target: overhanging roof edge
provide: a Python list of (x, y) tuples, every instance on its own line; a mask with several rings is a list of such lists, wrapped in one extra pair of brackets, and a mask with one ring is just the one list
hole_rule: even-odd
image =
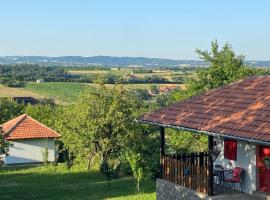
[(167, 124), (163, 124), (150, 121), (139, 119), (138, 122), (143, 123), (165, 127), (177, 129), (190, 131), (193, 132), (200, 133), (213, 136), (224, 137), (233, 139), (238, 140), (246, 141), (252, 143), (260, 144), (268, 146), (270, 146), (270, 142), (263, 141), (251, 139), (240, 137), (232, 136), (219, 133), (217, 133), (206, 131), (199, 130), (185, 127), (181, 126), (171, 125)]

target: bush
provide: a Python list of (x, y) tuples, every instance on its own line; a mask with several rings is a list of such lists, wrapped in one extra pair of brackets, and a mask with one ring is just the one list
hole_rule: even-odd
[(108, 189), (110, 189), (110, 184), (112, 180), (113, 179), (118, 177), (119, 165), (120, 164), (112, 165), (114, 164), (109, 164), (108, 161), (103, 161), (100, 166), (100, 171), (104, 176), (105, 174), (108, 184)]

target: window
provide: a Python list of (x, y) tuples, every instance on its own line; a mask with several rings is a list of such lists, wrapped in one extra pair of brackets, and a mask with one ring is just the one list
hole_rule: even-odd
[(225, 139), (224, 142), (224, 158), (230, 160), (235, 160), (236, 162), (237, 158), (237, 141), (235, 140)]

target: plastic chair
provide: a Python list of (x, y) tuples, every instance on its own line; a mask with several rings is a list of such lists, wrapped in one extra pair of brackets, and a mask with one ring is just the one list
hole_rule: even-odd
[(242, 180), (244, 173), (244, 169), (240, 168), (241, 167), (237, 167), (235, 168), (228, 173), (226, 175), (224, 179), (224, 183), (227, 183), (232, 185), (233, 187), (233, 189), (235, 189), (235, 185), (238, 184), (239, 184), (242, 192), (243, 192), (242, 185)]

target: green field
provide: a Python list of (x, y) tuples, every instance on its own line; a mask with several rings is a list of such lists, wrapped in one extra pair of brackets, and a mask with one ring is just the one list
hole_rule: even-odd
[(24, 90), (32, 92), (41, 96), (45, 98), (49, 98), (53, 99), (58, 103), (71, 103), (75, 101), (81, 93), (85, 90), (86, 86), (86, 84), (80, 83), (58, 82), (50, 82), (46, 83), (27, 83)]
[(104, 177), (96, 171), (87, 171), (79, 167), (74, 167), (69, 171), (63, 166), (49, 166), (47, 167), (42, 166), (25, 169), (9, 170), (0, 169), (0, 200), (30, 200), (34, 199), (43, 200), (79, 200), (83, 199), (88, 200), (104, 199), (135, 200), (150, 200), (155, 199), (155, 184), (153, 180), (145, 180), (142, 184), (142, 192), (138, 194), (135, 190), (135, 180), (131, 177), (124, 177), (113, 180), (109, 189)]
[[(99, 85), (95, 84), (76, 83), (72, 82), (54, 82), (36, 83), (32, 82), (30, 83), (26, 83), (25, 87), (21, 88), (11, 88), (0, 85), (0, 97), (29, 96), (40, 99), (44, 98), (47, 99), (53, 99), (56, 103), (61, 104), (69, 104), (75, 102), (79, 96), (88, 86), (92, 87), (96, 87)], [(145, 89), (149, 90), (152, 85), (160, 86), (163, 85), (176, 85), (184, 89), (185, 85), (183, 84), (124, 84), (124, 87), (129, 90), (140, 89)], [(106, 86), (110, 88), (114, 86), (113, 84), (106, 84)]]

